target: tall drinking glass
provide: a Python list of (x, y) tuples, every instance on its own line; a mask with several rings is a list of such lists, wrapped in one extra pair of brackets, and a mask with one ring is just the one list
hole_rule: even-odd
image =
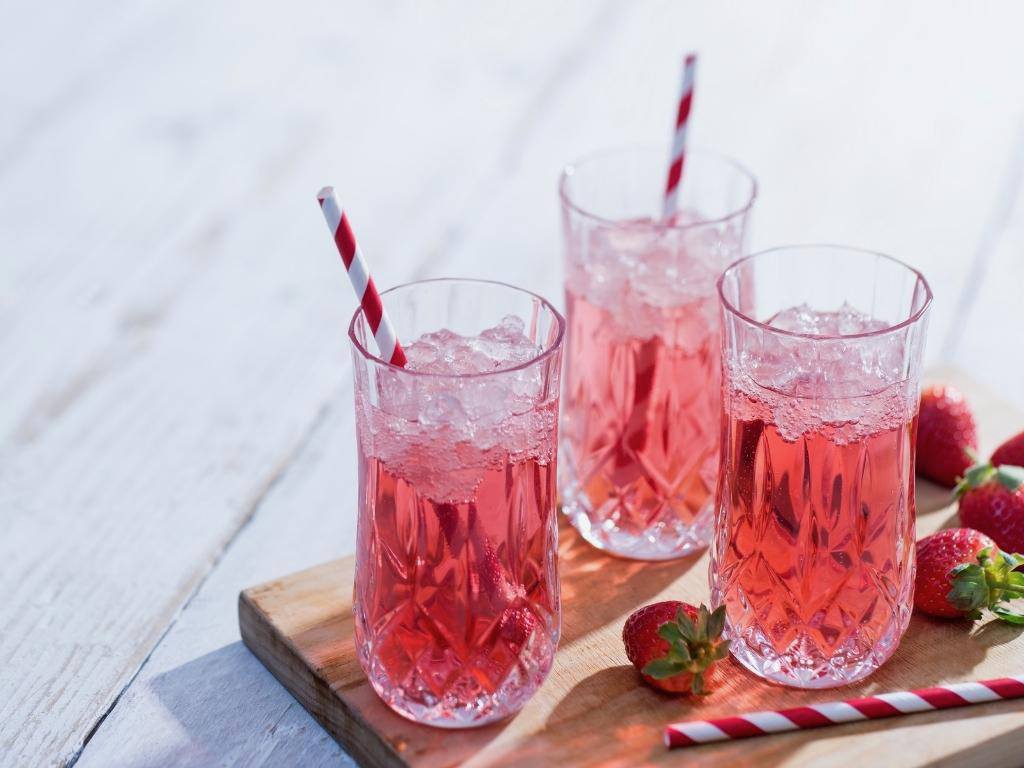
[(687, 153), (677, 215), (661, 221), (662, 194), (668, 163), (663, 151), (624, 148), (595, 155), (567, 167), (560, 184), (565, 247), (568, 354), (561, 440), (560, 489), (564, 511), (581, 534), (593, 545), (624, 557), (657, 560), (679, 557), (706, 545), (718, 463), (720, 339), (715, 281), (725, 267), (744, 253), (748, 217), (757, 192), (754, 177), (728, 158), (697, 151)]
[(725, 603), (733, 656), (764, 678), (798, 687), (821, 688), (846, 684), (865, 677), (886, 661), (895, 650), (910, 620), (915, 568), (915, 447), (922, 357), (931, 292), (921, 273), (888, 256), (833, 245), (778, 248), (748, 257), (728, 267), (719, 282), (723, 322), (723, 402), (721, 467), (710, 570), (713, 603)]
[(355, 611), (358, 658), (375, 691), (394, 711), (417, 722), (444, 727), (478, 726), (517, 712), (549, 673), (560, 632), (555, 475), (560, 362), (565, 321), (546, 300), (525, 291), (489, 281), (439, 280), (404, 285), (381, 294), (409, 362), (401, 369), (377, 357), (363, 310), (356, 311), (349, 332), (354, 360), (359, 479)]

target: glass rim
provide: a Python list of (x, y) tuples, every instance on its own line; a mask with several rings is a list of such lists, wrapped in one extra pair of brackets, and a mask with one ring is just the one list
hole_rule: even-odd
[[(627, 220), (606, 217), (589, 210), (573, 200), (568, 190), (569, 182), (576, 170), (585, 164), (611, 156), (633, 153), (646, 153), (653, 154), (662, 151), (652, 145), (638, 144), (625, 144), (600, 149), (590, 152), (563, 166), (559, 179), (559, 196), (564, 206), (587, 219), (606, 225), (620, 226)], [(713, 158), (730, 166), (750, 181), (750, 196), (743, 205), (723, 215), (694, 222), (675, 224), (665, 224), (659, 221), (655, 222), (660, 228), (671, 231), (682, 231), (720, 224), (748, 213), (756, 201), (759, 191), (758, 181), (751, 171), (731, 156), (713, 150), (697, 147), (687, 150), (687, 154)]]
[[(814, 341), (833, 341), (841, 339), (855, 339), (876, 337), (892, 333), (915, 324), (923, 318), (930, 308), (933, 298), (933, 293), (927, 280), (919, 270), (900, 260), (887, 254), (867, 249), (830, 243), (810, 243), (780, 246), (749, 254), (735, 261), (726, 267), (715, 283), (720, 303), (725, 310), (745, 322), (761, 329), (779, 335)], [(785, 251), (809, 251), (815, 249), (828, 249), (847, 253), (880, 257), (903, 268), (914, 275), (925, 290), (925, 299), (921, 307), (905, 319), (881, 329), (851, 334), (839, 334), (819, 335), (781, 329), (755, 319), (739, 310), (726, 296), (724, 290), (724, 283), (727, 276), (742, 265), (759, 257)]]
[(348, 333), (349, 341), (364, 359), (385, 368), (389, 368), (407, 375), (429, 378), (464, 380), (481, 378), (504, 374), (528, 368), (552, 356), (562, 347), (566, 330), (566, 321), (562, 314), (544, 297), (529, 290), (508, 284), (500, 281), (474, 278), (441, 277), (410, 281), (396, 285), (380, 293), (382, 303), (386, 305), (386, 297), (399, 290), (437, 283), (489, 285), (507, 289), (537, 299), (553, 316), (557, 325), (557, 333), (555, 339), (544, 347), (541, 352), (527, 360), (512, 366), (486, 371), (466, 373), (444, 373), (411, 370), (405, 367), (396, 365), (369, 350), (358, 338), (356, 332), (357, 322), (366, 314), (361, 304), (355, 310), (349, 325)]

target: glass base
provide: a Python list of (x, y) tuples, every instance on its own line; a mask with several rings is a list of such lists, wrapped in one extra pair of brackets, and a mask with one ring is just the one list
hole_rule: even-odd
[(739, 637), (727, 621), (725, 634), (731, 641), (730, 651), (735, 659), (753, 673), (767, 680), (791, 687), (806, 689), (823, 689), (844, 686), (866, 678), (886, 662), (896, 650), (903, 632), (899, 621), (894, 621), (892, 629), (870, 648), (866, 648), (854, 638), (829, 656), (824, 655), (808, 637), (797, 638), (783, 653), (778, 653), (763, 635), (755, 630), (746, 632), (746, 637)]
[(518, 662), (493, 691), (488, 691), (467, 668), (454, 680), (445, 681), (443, 693), (437, 694), (437, 680), (430, 681), (414, 670), (402, 684), (392, 680), (381, 664), (373, 660), (372, 650), (359, 648), (360, 661), (375, 692), (396, 713), (419, 724), (448, 729), (476, 728), (502, 720), (517, 713), (542, 684), (551, 669), (559, 634), (536, 631), (522, 650)]
[(661, 561), (681, 558), (706, 548), (710, 539), (712, 499), (703, 507), (694, 521), (688, 525), (678, 521), (669, 522), (660, 521), (639, 533), (620, 529), (612, 518), (601, 522), (593, 523), (589, 502), (580, 494), (563, 500), (562, 511), (584, 539), (597, 548), (617, 556), (630, 559), (650, 561)]
[[(709, 494), (705, 502), (694, 512), (693, 507), (682, 510), (672, 506), (685, 504), (686, 499), (678, 495), (669, 500), (663, 497), (657, 509), (633, 509), (626, 500), (628, 494), (621, 486), (615, 500), (606, 499), (596, 510), (577, 474), (572, 445), (563, 438), (559, 452), (558, 479), (561, 510), (584, 539), (596, 548), (622, 558), (647, 561), (663, 561), (681, 558), (707, 548), (710, 541), (712, 529), (714, 494)], [(703, 488), (712, 481), (705, 478)]]

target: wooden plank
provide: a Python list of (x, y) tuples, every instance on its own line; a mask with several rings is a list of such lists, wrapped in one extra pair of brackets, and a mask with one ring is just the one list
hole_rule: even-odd
[[(98, 46), (70, 40), (59, 71), (48, 68), (0, 145), (0, 392), (0, 508), (3, 512), (0, 624), (0, 763), (45, 764), (71, 761), (219, 556), (297, 456), (350, 371), (340, 331), (355, 305), (326, 236), (312, 195), (324, 181), (339, 181), (382, 285), (409, 279), (458, 220), (465, 200), (473, 198), (538, 87), (586, 31), (578, 22), (601, 14), (578, 2), (537, 31), (534, 5), (511, 8), (498, 28), (490, 11), (451, 5), (434, 13), (410, 3), (375, 6), (321, 2), (296, 8), (164, 2), (97, 23)], [(3, 57), (23, 26), (15, 20), (3, 26)], [(49, 34), (77, 38), (83, 30), (64, 23), (46, 25)], [(436, 47), (456, 27), (465, 39)], [(39, 28), (46, 19), (33, 17), (23, 27)], [(122, 14), (113, 3), (96, 13)]]
[[(872, 722), (688, 750), (684, 756), (664, 750), (660, 731), (667, 722), (834, 700), (837, 691), (798, 691), (764, 683), (732, 662), (721, 688), (703, 701), (661, 695), (640, 684), (621, 647), (622, 620), (637, 606), (660, 599), (707, 600), (707, 555), (658, 564), (621, 561), (594, 550), (563, 524), (559, 551), (563, 601), (563, 638), (549, 680), (516, 718), (502, 724), (473, 731), (449, 732), (418, 726), (390, 712), (371, 690), (355, 658), (351, 601), (354, 558), (335, 561), (241, 592), (238, 615), (244, 642), (295, 696), (361, 763), (368, 766), (529, 765), (661, 765), (683, 759), (698, 765), (826, 765), (870, 759), (888, 765), (923, 766), (956, 758), (962, 766), (1011, 766), (1024, 748), (1023, 701), (1003, 702), (955, 712), (937, 712), (896, 721)], [(992, 621), (975, 625), (916, 617), (892, 660), (864, 682), (844, 688), (838, 696), (845, 697), (1020, 673), (1024, 636), (1019, 628)], [(954, 371), (938, 371), (938, 380), (959, 383), (976, 404), (985, 448), (1024, 424), (1024, 415)], [(918, 533), (925, 535), (956, 520), (945, 490), (920, 482)]]
[(235, 616), (239, 589), (307, 566), (311, 560), (325, 561), (354, 548), (355, 532), (346, 510), (350, 499), (349, 473), (341, 470), (356, 463), (351, 387), (343, 387), (332, 401), (293, 468), (268, 493), (256, 515), (231, 544), (220, 563), (186, 607), (84, 749), (75, 768), (105, 768), (113, 764), (162, 766), (219, 764), (251, 767), (355, 765), (336, 743), (241, 644)]
[[(993, 223), (1024, 122), (1024, 96), (1013, 75), (1024, 69), (1024, 51), (1014, 40), (1024, 7), (1003, 2), (973, 7), (927, 3), (787, 4), (670, 4), (627, 17), (601, 45), (602, 55), (566, 82), (562, 92), (509, 161), (509, 174), (493, 192), (495, 204), (469, 223), (449, 255), (451, 265), (475, 264), (470, 274), (525, 284), (549, 296), (561, 296), (560, 235), (555, 186), (558, 170), (570, 160), (607, 145), (667, 142), (679, 51), (692, 47), (702, 51), (691, 127), (694, 145), (710, 146), (737, 157), (757, 175), (761, 189), (753, 216), (751, 247), (756, 250), (786, 243), (834, 242), (881, 250), (923, 269), (936, 295), (927, 354), (930, 363), (942, 362), (943, 342), (952, 325), (962, 321), (953, 311), (972, 266), (971, 257)], [(950, 40), (963, 55), (950, 55)]]
[[(604, 144), (665, 139), (678, 50), (699, 46), (703, 59), (694, 128), (697, 142), (733, 152), (757, 171), (763, 185), (753, 244), (762, 247), (784, 240), (837, 239), (890, 250), (947, 279), (937, 301), (930, 352), (934, 357), (966, 259), (985, 228), (1021, 104), (1011, 73), (1020, 69), (1015, 6), (1004, 4), (975, 9), (871, 3), (845, 7), (800, 3), (702, 6), (692, 3), (635, 3), (619, 6), (614, 17), (584, 23), (577, 8), (544, 9), (544, 24), (529, 3), (514, 11), (414, 10), (402, 3), (383, 11), (324, 3), (287, 10), (253, 9), (229, 22), (230, 8), (186, 12), (170, 1), (103, 28), (129, 31), (78, 40), (112, 86), (100, 90), (99, 108), (77, 116), (76, 141), (94, 124), (122, 126), (116, 142), (90, 138), (81, 153), (109, 160), (117, 147), (145, 167), (94, 201), (95, 185), (110, 170), (90, 163), (62, 170), (70, 129), (44, 131), (13, 182), (0, 183), (0, 246), (19, 260), (0, 259), (0, 345), (27, 303), (14, 297), (54, 281), (51, 268), (67, 250), (42, 219), (50, 179), (71, 180), (78, 205), (66, 225), (93, 255), (110, 246), (111, 197), (146, 176), (177, 184), (184, 146), (190, 184), (126, 231), (115, 263), (96, 259), (19, 328), (45, 327), (64, 303), (92, 324), (62, 330), (52, 356), (30, 361), (25, 388), (5, 386), (7, 413), (24, 420), (18, 396), (45, 388), (54, 370), (87, 370), (76, 345), (108, 340), (121, 311), (144, 319), (164, 283), (187, 286), (204, 273), (197, 265), (174, 269), (182, 254), (212, 254), (225, 245), (206, 215), (190, 215), (181, 235), (166, 231), (167, 212), (188, 211), (197, 193), (233, 231), (232, 197), (253, 184), (233, 176), (258, 160), (277, 167), (297, 164), (286, 183), (260, 181), (266, 198), (248, 219), (268, 223), (246, 243), (228, 246), (244, 253), (288, 252), (292, 278), (273, 272), (260, 280), (280, 280), (288, 303), (269, 293), (260, 299), (276, 319), (320, 309), (260, 343), (268, 361), (288, 333), (311, 344), (337, 367), (332, 383), (348, 376), (333, 335), (309, 339), (309, 328), (339, 327), (351, 305), (332, 263), (301, 255), (319, 253), (322, 226), (304, 199), (328, 175), (351, 182), (353, 212), (383, 286), (415, 276), (462, 274), (508, 279), (556, 297), (561, 296), (555, 176), (564, 161)], [(231, 603), (240, 588), (352, 550), (351, 511), (343, 505), (354, 477), (350, 425), (331, 412), (255, 509), (255, 515), (89, 743), (82, 763), (329, 764), (339, 753), (316, 737), (310, 718), (239, 650)], [(104, 115), (125, 85), (116, 70), (140, 70), (126, 90), (139, 100), (155, 69), (169, 73), (137, 113)], [(237, 286), (218, 276), (195, 311), (218, 317), (218, 306), (234, 305)], [(306, 401), (282, 385), (260, 402), (300, 410)], [(279, 127), (280, 144), (263, 136), (232, 146), (239, 133), (262, 125)], [(368, 121), (354, 128), (340, 102), (342, 93)], [(132, 265), (170, 235), (178, 239), (149, 263)], [(291, 154), (290, 131), (305, 128), (310, 146)], [(146, 646), (147, 640), (111, 632), (103, 642)], [(259, 420), (257, 444), (279, 442), (272, 429)], [(245, 283), (254, 278), (238, 261), (231, 279)], [(564, 44), (567, 26), (591, 47)], [(382, 155), (403, 175), (397, 192)], [(961, 40), (964, 57), (949, 56), (949, 39)], [(176, 515), (196, 507), (190, 498), (174, 502)], [(156, 44), (165, 49), (139, 62), (139, 51)], [(139, 125), (155, 128), (147, 143), (134, 134)], [(143, 42), (101, 63), (133, 37)], [(258, 299), (247, 299), (237, 312), (257, 312)], [(201, 440), (182, 449), (204, 456)], [(84, 301), (80, 284), (96, 278)], [(195, 57), (195, 67), (168, 66)], [(268, 255), (259, 268), (280, 266)], [(181, 526), (204, 527), (189, 516)], [(405, 113), (418, 115), (412, 132)], [(66, 727), (64, 715), (46, 722)], [(332, 86), (340, 98), (323, 99)]]

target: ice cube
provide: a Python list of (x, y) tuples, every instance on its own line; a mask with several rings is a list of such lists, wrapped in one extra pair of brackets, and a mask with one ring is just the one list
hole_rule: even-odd
[(820, 335), (820, 330), (823, 320), (822, 313), (815, 312), (806, 303), (782, 310), (777, 313), (767, 321), (767, 325), (786, 332), (816, 335)]
[[(364, 398), (359, 406), (360, 438), (370, 451), (429, 496), (441, 500), (470, 497), (486, 468), (498, 466), (509, 456), (543, 455), (550, 459), (554, 420), (536, 421), (533, 414), (541, 405), (543, 366), (519, 366), (537, 356), (542, 349), (524, 335), (525, 322), (512, 315), (477, 336), (465, 337), (445, 329), (426, 334), (406, 345), (409, 368), (417, 372), (460, 374), (491, 373), (486, 376), (419, 376), (396, 370), (378, 371), (376, 398)], [(425, 468), (422, 457), (428, 454), (434, 457)], [(368, 412), (369, 429), (363, 424)]]
[(507, 343), (517, 343), (523, 340), (528, 341), (524, 335), (525, 325), (524, 321), (519, 317), (515, 315), (505, 315), (497, 326), (482, 331), (479, 337), (481, 339)]
[(422, 424), (427, 425), (456, 424), (466, 419), (466, 413), (459, 399), (451, 394), (443, 392), (439, 392), (428, 398), (419, 415), (418, 421)]

